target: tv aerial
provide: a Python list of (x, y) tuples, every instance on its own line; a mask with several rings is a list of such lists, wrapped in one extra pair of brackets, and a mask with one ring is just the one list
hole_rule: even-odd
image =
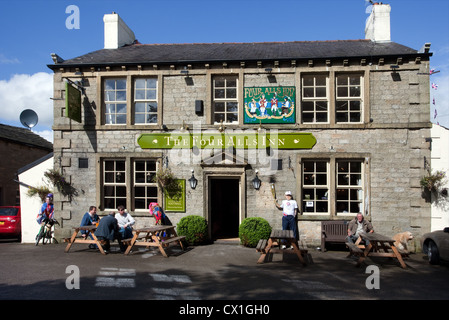
[(24, 126), (31, 130), (38, 122), (38, 116), (35, 111), (34, 111), (30, 109), (25, 109), (27, 110), (23, 110), (20, 115), (20, 121), (22, 124)]

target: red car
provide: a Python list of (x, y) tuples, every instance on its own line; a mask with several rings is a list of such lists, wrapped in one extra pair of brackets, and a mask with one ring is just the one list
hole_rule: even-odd
[(21, 213), (20, 206), (0, 206), (0, 237), (5, 238), (14, 238), (21, 239)]

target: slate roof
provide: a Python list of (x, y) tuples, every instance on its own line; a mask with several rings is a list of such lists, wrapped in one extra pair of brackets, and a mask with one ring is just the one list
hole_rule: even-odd
[(283, 42), (241, 43), (203, 43), (181, 44), (136, 44), (125, 46), (115, 49), (102, 49), (52, 65), (47, 65), (51, 70), (64, 66), (80, 66), (119, 65), (185, 63), (206, 62), (282, 60), (320, 59), (344, 58), (417, 55), (417, 50), (392, 42), (379, 43), (368, 40), (337, 40), (335, 41), (305, 41)]
[(0, 140), (6, 140), (20, 144), (28, 145), (30, 146), (48, 150), (49, 151), (53, 151), (53, 144), (40, 136), (32, 132), (31, 130), (23, 128), (0, 124)]

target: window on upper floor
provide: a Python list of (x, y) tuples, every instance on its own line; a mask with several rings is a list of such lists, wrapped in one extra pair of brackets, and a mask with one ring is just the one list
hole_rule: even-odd
[[(155, 77), (141, 78), (107, 78), (103, 80), (104, 100), (104, 124), (109, 125), (134, 125), (157, 124), (159, 119), (158, 111), (158, 79)], [(132, 101), (128, 101), (128, 97), (132, 97)]]
[(156, 124), (158, 119), (158, 103), (157, 99), (158, 95), (157, 88), (157, 78), (139, 78), (134, 80), (134, 124)]
[(304, 75), (302, 78), (302, 123), (329, 123), (329, 93), (328, 95), (329, 80), (327, 75)]
[(238, 85), (238, 80), (237, 76), (215, 76), (213, 79), (213, 119), (214, 123), (238, 123), (239, 119), (239, 107), (237, 91)]
[(105, 124), (126, 124), (127, 120), (127, 83), (126, 79), (122, 78), (113, 78), (109, 79), (104, 79), (104, 90), (105, 112)]
[(363, 116), (364, 76), (360, 73), (332, 73), (328, 74), (303, 74), (301, 78), (301, 123), (306, 124), (355, 124), (363, 122)]
[(358, 74), (340, 74), (336, 76), (336, 123), (361, 123), (363, 119), (362, 113), (363, 113), (362, 101), (363, 93), (363, 89), (362, 85), (363, 79), (362, 75)]

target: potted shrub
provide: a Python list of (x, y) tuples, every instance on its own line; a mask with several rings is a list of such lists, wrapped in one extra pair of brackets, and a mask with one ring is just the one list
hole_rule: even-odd
[(200, 216), (196, 215), (189, 215), (182, 218), (177, 225), (177, 234), (181, 236), (185, 236), (186, 240), (189, 245), (197, 245), (204, 244), (208, 242), (208, 228), (206, 219)]
[(272, 229), (270, 225), (265, 219), (258, 217), (251, 217), (243, 220), (239, 228), (239, 237), (242, 245), (249, 247), (256, 247), (260, 239), (268, 239), (271, 233)]

